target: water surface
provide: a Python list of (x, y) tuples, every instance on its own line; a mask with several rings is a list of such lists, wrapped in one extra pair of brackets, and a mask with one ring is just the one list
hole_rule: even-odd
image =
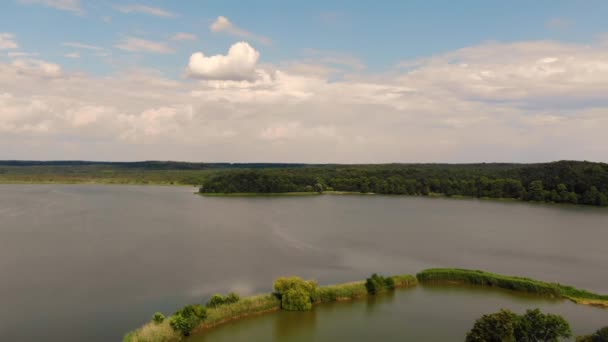
[[(170, 313), (184, 304), (203, 301), (215, 292), (237, 291), (243, 295), (269, 291), (274, 278), (284, 275), (297, 275), (315, 279), (324, 284), (363, 279), (371, 273), (413, 273), (428, 267), (464, 267), (532, 277), (569, 284), (608, 294), (608, 254), (605, 247), (608, 240), (608, 210), (600, 208), (538, 205), (522, 203), (387, 196), (205, 197), (192, 194), (195, 188), (173, 187), (91, 185), (0, 185), (0, 308), (0, 341), (117, 341), (126, 332), (146, 322), (155, 310)], [(438, 307), (432, 315), (442, 315)], [(395, 311), (402, 306), (390, 304)]]

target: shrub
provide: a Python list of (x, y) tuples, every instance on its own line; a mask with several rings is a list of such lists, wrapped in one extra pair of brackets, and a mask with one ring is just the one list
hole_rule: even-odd
[(472, 329), (467, 333), (465, 341), (468, 342), (515, 342), (515, 327), (517, 315), (508, 310), (500, 310), (499, 312), (491, 314), (487, 314), (476, 320)]
[(163, 313), (157, 312), (153, 315), (153, 322), (156, 322), (154, 323), (159, 324), (163, 322), (165, 318), (166, 317), (162, 314)]
[(238, 302), (240, 300), (240, 296), (238, 294), (234, 292), (231, 292), (226, 296), (225, 301), (226, 304), (230, 304)]
[(466, 342), (492, 342), (539, 341), (554, 342), (558, 341), (562, 338), (568, 338), (572, 336), (568, 322), (562, 317), (558, 315), (541, 313), (539, 309), (533, 310), (527, 310), (525, 314), (520, 316), (508, 310), (502, 310), (493, 314), (484, 315), (476, 321), (472, 329), (467, 333)]
[(281, 301), (281, 308), (290, 311), (306, 311), (312, 309), (312, 301), (316, 291), (317, 284), (313, 281), (306, 281), (298, 277), (283, 277), (277, 279), (274, 284), (274, 288)]
[(383, 292), (389, 290), (393, 290), (395, 287), (395, 280), (391, 277), (385, 277), (374, 273), (371, 277), (366, 279), (365, 287), (368, 293), (372, 295)]
[(235, 303), (239, 301), (241, 297), (237, 294), (233, 292), (232, 292), (225, 296), (225, 297), (220, 294), (217, 294), (213, 295), (207, 303), (206, 306), (210, 308), (214, 308), (219, 306), (222, 305)]
[(185, 317), (179, 314), (176, 314), (171, 317), (170, 321), (170, 325), (174, 331), (178, 332), (184, 336), (189, 336), (191, 332), (200, 322), (200, 320), (193, 316)]
[(598, 330), (594, 333), (590, 335), (588, 335), (577, 337), (576, 342), (608, 342), (608, 326), (607, 326)]
[(180, 332), (184, 336), (189, 336), (192, 330), (196, 327), (205, 319), (207, 314), (205, 307), (199, 304), (193, 305), (188, 305), (184, 307), (178, 311), (171, 317), (170, 322), (170, 326), (176, 331)]
[(207, 307), (211, 308), (216, 307), (225, 303), (225, 299), (222, 295), (218, 294), (216, 294), (212, 296), (206, 304)]

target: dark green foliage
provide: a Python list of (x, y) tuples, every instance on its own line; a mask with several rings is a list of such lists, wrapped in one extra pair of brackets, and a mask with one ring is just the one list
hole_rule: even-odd
[(517, 327), (515, 331), (515, 337), (516, 341), (529, 342), (544, 341), (551, 342), (558, 341), (562, 338), (567, 338), (572, 336), (568, 322), (561, 316), (553, 314), (544, 314), (538, 309), (527, 310), (525, 314), (517, 319)]
[(463, 196), (483, 198), (510, 198), (523, 200), (596, 205), (608, 205), (608, 164), (584, 162), (562, 161), (546, 164), (396, 164), (374, 165), (314, 165), (302, 167), (214, 171), (201, 188), (202, 193), (271, 193), (323, 191), (330, 190), (367, 193), (419, 195), (440, 194), (447, 196)]
[(184, 336), (189, 336), (191, 332), (200, 322), (200, 320), (193, 316), (187, 317), (177, 314), (172, 316), (169, 322), (174, 331), (178, 332)]
[(476, 321), (473, 327), (468, 333), (466, 337), (466, 342), (556, 342), (563, 338), (571, 337), (571, 331), (568, 323), (562, 316), (551, 314), (544, 314), (537, 309), (533, 310), (527, 310), (525, 314), (520, 316), (508, 310), (502, 310), (493, 314), (484, 315)]
[(391, 277), (385, 277), (374, 273), (371, 277), (366, 279), (365, 286), (368, 293), (372, 295), (394, 289), (395, 287), (395, 280)]
[(306, 281), (298, 277), (282, 277), (284, 278), (279, 278), (275, 281), (274, 286), (276, 293), (281, 300), (281, 308), (290, 311), (309, 311), (312, 307), (313, 297), (315, 296), (317, 285), (314, 281)]
[(237, 293), (232, 292), (227, 295), (228, 296), (223, 296), (220, 294), (216, 294), (211, 297), (207, 303), (206, 306), (210, 308), (216, 307), (221, 305), (230, 304), (240, 301), (240, 297)]
[(192, 305), (188, 305), (184, 307), (178, 311), (171, 317), (170, 321), (170, 325), (174, 330), (179, 332), (183, 335), (186, 336), (190, 335), (191, 331), (201, 323), (205, 319), (207, 314), (205, 307), (199, 304)]
[(576, 341), (579, 342), (608, 342), (608, 326), (607, 326), (598, 330), (594, 333), (590, 335), (588, 335), (577, 337)]
[(475, 322), (473, 328), (467, 333), (465, 341), (468, 342), (515, 342), (515, 330), (517, 315), (508, 310), (501, 310), (497, 313), (489, 314), (484, 315)]
[(162, 313), (158, 312), (156, 312), (153, 316), (153, 321), (158, 324), (162, 323), (164, 321), (165, 317)]

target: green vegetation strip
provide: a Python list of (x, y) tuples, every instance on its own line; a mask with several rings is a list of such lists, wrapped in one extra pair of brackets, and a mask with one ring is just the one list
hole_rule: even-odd
[(604, 306), (608, 306), (608, 295), (600, 295), (591, 292), (560, 284), (540, 281), (528, 278), (496, 274), (477, 270), (458, 269), (448, 268), (437, 268), (424, 270), (416, 275), (420, 283), (449, 283), (466, 284), (493, 287), (535, 294), (556, 298), (565, 298), (581, 304), (587, 304)]
[(181, 309), (172, 316), (165, 317), (157, 312), (151, 321), (140, 328), (125, 335), (123, 342), (170, 342), (181, 341), (186, 335), (203, 331), (221, 324), (248, 316), (279, 310), (304, 311), (309, 310), (315, 304), (350, 300), (377, 294), (395, 289), (412, 287), (418, 284), (467, 284), (479, 286), (499, 288), (554, 298), (562, 298), (571, 300), (576, 303), (604, 306), (608, 308), (608, 295), (601, 295), (569, 286), (521, 277), (504, 275), (475, 270), (448, 268), (437, 268), (420, 271), (416, 276), (409, 275), (385, 276), (374, 274), (364, 281), (318, 287), (315, 281), (307, 281), (297, 277), (279, 278), (274, 285), (275, 292), (241, 299), (235, 294), (230, 294), (226, 297), (219, 295), (213, 296), (206, 306), (199, 304), (189, 305)]
[[(191, 332), (197, 333), (224, 323), (253, 315), (280, 310), (282, 305), (277, 293), (273, 293), (244, 298), (233, 303), (211, 307), (207, 306), (205, 318)], [(125, 335), (123, 342), (174, 342), (183, 340), (182, 334), (171, 327), (170, 323), (172, 316), (168, 316), (161, 322), (153, 320), (140, 328)], [(310, 298), (314, 304), (350, 300), (367, 296), (368, 294), (365, 281), (360, 281), (335, 285), (316, 287), (313, 294)], [(403, 288), (415, 286), (417, 282), (416, 277), (411, 275), (399, 275), (390, 277), (394, 281), (394, 288)], [(297, 280), (300, 278), (288, 278), (288, 280)]]

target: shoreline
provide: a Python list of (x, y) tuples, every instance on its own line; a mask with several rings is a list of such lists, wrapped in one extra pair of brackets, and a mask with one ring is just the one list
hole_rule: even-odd
[[(592, 306), (608, 309), (608, 295), (601, 295), (562, 284), (546, 282), (529, 278), (505, 275), (475, 270), (452, 268), (435, 268), (423, 270), (415, 275), (398, 275), (390, 276), (395, 282), (395, 289), (405, 289), (420, 286), (469, 286), (483, 288), (494, 288), (516, 293), (523, 293), (542, 298), (551, 298), (561, 300), (568, 300), (576, 304)], [(193, 329), (193, 334), (199, 334), (215, 327), (248, 317), (275, 312), (282, 310), (280, 300), (272, 293), (246, 297), (235, 303), (208, 309), (209, 316)], [(367, 292), (364, 280), (319, 287), (312, 301), (313, 306), (331, 302), (343, 302), (373, 296)], [(171, 316), (167, 316), (163, 323), (148, 322), (141, 327), (126, 334), (122, 342), (134, 342), (157, 341), (174, 342), (181, 341), (185, 338), (170, 328), (169, 321)]]

